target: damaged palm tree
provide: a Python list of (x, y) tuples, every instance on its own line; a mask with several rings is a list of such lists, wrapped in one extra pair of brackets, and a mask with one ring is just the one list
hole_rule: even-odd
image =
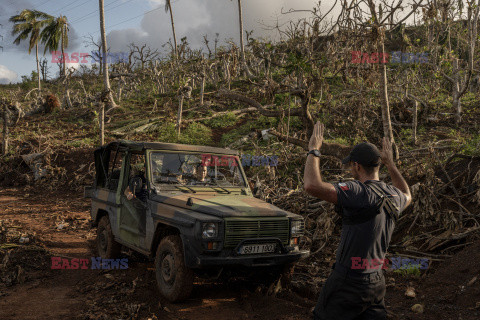
[(240, 42), (240, 48), (241, 58), (242, 70), (248, 77), (252, 77), (253, 76), (247, 65), (245, 55), (244, 45), (243, 30), (243, 19), (242, 8), (242, 4), (241, 0), (237, 0), (238, 6), (239, 22)]
[(100, 96), (99, 99), (98, 104), (99, 108), (98, 115), (98, 119), (100, 135), (100, 145), (103, 145), (105, 142), (105, 106), (109, 101), (109, 95), (111, 95), (111, 91), (103, 91)]
[(2, 120), (3, 131), (2, 142), (2, 155), (6, 155), (8, 153), (9, 137), (9, 128), (14, 126), (18, 123), (19, 119), (25, 115), (21, 107), (20, 108), (20, 103), (16, 102), (12, 103), (6, 98), (2, 98), (0, 101), (0, 109)]
[(99, 0), (100, 23), (100, 27), (102, 42), (102, 56), (105, 59), (103, 64), (104, 90), (108, 95), (107, 107), (107, 111), (111, 110), (117, 106), (113, 98), (110, 86), (109, 77), (108, 63), (106, 58), (107, 56), (107, 48), (105, 28), (104, 7), (104, 0)]
[(177, 116), (177, 121), (176, 125), (177, 137), (178, 139), (180, 136), (180, 131), (182, 119), (183, 107), (183, 103), (185, 98), (189, 99), (191, 97), (192, 87), (187, 85), (183, 87), (182, 87), (180, 91), (180, 93), (178, 97), (179, 101), (179, 104)]
[(2, 149), (2, 155), (6, 156), (5, 155), (8, 153), (8, 125), (9, 127), (8, 120), (8, 115), (9, 117), (8, 110), (6, 104), (3, 104), (2, 116), (3, 124), (3, 130)]

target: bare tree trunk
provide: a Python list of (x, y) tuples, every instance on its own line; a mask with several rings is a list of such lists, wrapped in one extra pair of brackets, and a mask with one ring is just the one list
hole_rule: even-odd
[(239, 21), (240, 39), (240, 47), (242, 63), (245, 63), (244, 41), (243, 36), (243, 22), (242, 9), (241, 0), (238, 0)]
[(2, 155), (6, 155), (8, 152), (8, 118), (7, 107), (8, 106), (4, 105), (3, 116), (3, 134), (2, 151)]
[(64, 81), (65, 87), (65, 94), (63, 102), (63, 105), (65, 109), (72, 109), (73, 107), (72, 103), (71, 102), (69, 91), (69, 79), (70, 73), (69, 75), (65, 75)]
[(69, 89), (68, 78), (66, 81), (65, 90), (66, 88), (65, 92), (64, 105), (65, 103), (68, 109), (72, 109), (73, 107), (73, 106), (71, 102), (69, 91)]
[(38, 82), (38, 89), (40, 95), (41, 93), (41, 81), (40, 66), (38, 56), (38, 44), (36, 44), (36, 60), (37, 66)]
[[(394, 154), (397, 160), (399, 159), (399, 155), (398, 148), (395, 143), (394, 140), (393, 132), (391, 123), (389, 101), (388, 97), (387, 80), (386, 63), (381, 63), (380, 77), (380, 85), (381, 103), (382, 117), (384, 136), (389, 138), (390, 142), (391, 141)], [(378, 49), (384, 57), (384, 44), (383, 40), (379, 40)]]
[(224, 66), (225, 78), (227, 82), (228, 88), (229, 91), (230, 89), (231, 78), (230, 76), (229, 65), (226, 59), (224, 57), (223, 63), (224, 61)]
[(468, 71), (465, 83), (462, 86), (459, 71), (459, 59), (454, 59), (453, 64), (453, 69), (454, 73), (453, 78), (454, 81), (453, 86), (453, 101), (452, 103), (456, 113), (455, 116), (455, 121), (457, 125), (461, 122), (462, 111), (461, 98), (464, 95), (470, 84), (470, 80), (474, 69), (474, 57), (478, 31), (478, 22), (480, 11), (480, 0), (475, 5), (475, 2), (469, 3), (468, 10), (467, 29), (468, 27)]
[(62, 73), (65, 78), (66, 76), (66, 61), (64, 53), (64, 44), (65, 30), (65, 26), (63, 26), (62, 29), (62, 38), (61, 43), (62, 61), (63, 61), (62, 68)]
[(204, 95), (205, 83), (206, 79), (205, 72), (203, 72), (201, 76), (201, 80), (200, 95), (200, 105), (203, 105), (204, 103)]
[(415, 146), (417, 143), (417, 135), (418, 115), (418, 102), (416, 101), (414, 101), (414, 106), (413, 123), (413, 142)]
[(242, 69), (245, 74), (250, 77), (253, 76), (248, 68), (246, 61), (244, 48), (243, 27), (243, 20), (242, 7), (241, 0), (238, 0), (239, 21), (240, 39), (240, 45), (241, 59)]
[(454, 108), (455, 112), (455, 121), (458, 125), (461, 121), (462, 107), (460, 97), (460, 83), (459, 66), (459, 62), (457, 58), (453, 59), (453, 74), (452, 76), (454, 81), (453, 84), (453, 93), (452, 91), (453, 99), (452, 104)]
[(175, 28), (174, 23), (172, 5), (171, 7), (171, 2), (170, 0), (166, 0), (168, 1), (168, 5), (170, 14), (172, 28), (174, 43), (174, 50), (175, 58), (177, 61), (178, 57), (177, 44)]
[(183, 106), (184, 96), (182, 93), (179, 98), (179, 104), (177, 118), (177, 138), (181, 137), (180, 136), (180, 127), (182, 119)]
[(100, 101), (99, 106), (99, 120), (100, 138), (100, 145), (104, 145), (105, 140), (104, 137), (104, 123), (105, 107), (105, 103), (102, 101)]
[[(99, 0), (100, 21), (100, 25), (102, 42), (102, 59), (107, 57), (107, 48), (105, 28), (104, 11), (104, 0)], [(104, 83), (105, 91), (108, 91), (108, 98), (109, 104), (107, 110), (111, 109), (117, 106), (114, 101), (110, 86), (109, 80), (108, 63), (106, 58), (103, 64), (103, 69)]]
[(152, 109), (152, 113), (155, 112), (157, 112), (158, 103), (156, 98), (154, 101), (154, 105)]

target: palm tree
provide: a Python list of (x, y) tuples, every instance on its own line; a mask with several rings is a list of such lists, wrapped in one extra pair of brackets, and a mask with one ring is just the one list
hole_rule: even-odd
[(240, 46), (242, 62), (245, 63), (244, 40), (243, 42), (243, 20), (242, 7), (241, 0), (238, 0), (239, 21), (240, 39)]
[(240, 47), (241, 59), (242, 69), (245, 74), (247, 74), (247, 76), (251, 77), (252, 75), (250, 71), (246, 62), (244, 47), (243, 28), (243, 22), (242, 5), (241, 0), (237, 0), (238, 4), (239, 23), (240, 39)]
[[(108, 94), (108, 111), (115, 107), (118, 107), (114, 101), (110, 86), (109, 80), (108, 65), (106, 57), (107, 57), (107, 47), (105, 27), (104, 0), (99, 0), (100, 25), (101, 37), (102, 41), (101, 46), (102, 44), (102, 49), (101, 60), (103, 60), (103, 67), (104, 85), (105, 89), (104, 92)], [(101, 139), (103, 145), (103, 132)], [(102, 125), (102, 131), (103, 129), (103, 123)], [(103, 106), (103, 101), (101, 105)]]
[(68, 30), (69, 32), (67, 17), (61, 15), (60, 16), (51, 20), (41, 33), (42, 42), (45, 43), (45, 53), (47, 49), (51, 52), (58, 50), (58, 46), (61, 46), (62, 59), (63, 63), (62, 75), (64, 79), (65, 83), (65, 93), (64, 102), (69, 107), (67, 108), (72, 108), (72, 104), (70, 99), (68, 78), (66, 72), (66, 61), (64, 53), (64, 49), (68, 46)]
[(165, 6), (165, 10), (166, 12), (170, 12), (171, 22), (173, 35), (174, 43), (174, 48), (175, 58), (178, 58), (177, 49), (177, 45), (175, 29), (174, 24), (173, 13), (171, 5), (171, 0), (166, 0)]
[(29, 42), (28, 53), (30, 54), (34, 46), (36, 50), (36, 56), (38, 80), (38, 89), (40, 93), (41, 91), (40, 70), (38, 54), (38, 42), (41, 37), (41, 30), (46, 24), (50, 23), (53, 17), (45, 13), (36, 10), (32, 10), (24, 9), (20, 14), (10, 17), (9, 21), (14, 23), (12, 32), (12, 36), (18, 35), (16, 39), (14, 40), (14, 44), (19, 45), (21, 41), (26, 39), (30, 36)]
[(68, 45), (68, 31), (69, 31), (67, 19), (65, 16), (60, 16), (50, 20), (48, 24), (41, 33), (42, 42), (46, 43), (45, 44), (45, 49), (44, 54), (48, 49), (50, 52), (58, 50), (59, 45), (61, 45), (62, 58), (63, 62), (63, 67), (62, 72), (64, 77), (66, 77), (66, 68), (64, 56), (64, 50)]

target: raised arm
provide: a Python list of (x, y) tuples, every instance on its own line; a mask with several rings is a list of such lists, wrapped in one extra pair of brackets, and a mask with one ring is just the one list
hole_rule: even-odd
[[(304, 174), (304, 188), (307, 193), (326, 201), (336, 204), (337, 202), (337, 194), (334, 186), (329, 183), (323, 182), (320, 170), (320, 158), (313, 155), (314, 154), (309, 154), (306, 162)], [(320, 149), (323, 142), (324, 124), (317, 122), (314, 127), (313, 133), (309, 142), (309, 150)]]
[(387, 137), (384, 137), (382, 141), (383, 147), (381, 153), (381, 159), (383, 163), (387, 168), (391, 177), (393, 186), (397, 187), (401, 191), (404, 193), (407, 199), (406, 206), (410, 205), (412, 199), (409, 187), (407, 183), (396, 166), (393, 158), (393, 154), (390, 141)]

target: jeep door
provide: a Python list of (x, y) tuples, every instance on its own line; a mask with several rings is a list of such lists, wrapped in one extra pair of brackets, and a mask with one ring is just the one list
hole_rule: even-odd
[[(146, 217), (150, 215), (148, 211), (147, 201), (148, 195), (148, 184), (145, 176), (145, 166), (146, 160), (144, 152), (136, 152), (128, 151), (123, 167), (123, 180), (119, 190), (119, 198), (121, 206), (120, 213), (120, 236), (122, 241), (139, 249), (146, 250), (145, 240), (146, 234)], [(142, 186), (133, 186), (131, 183), (134, 177), (142, 178)], [(129, 192), (135, 196), (131, 199), (126, 198)]]
[(119, 237), (119, 216), (121, 207), (120, 202), (119, 193), (118, 193), (121, 183), (123, 163), (124, 163), (126, 154), (124, 151), (109, 147), (98, 150), (95, 154), (96, 171), (95, 186), (92, 198), (92, 217), (98, 221), (97, 216), (103, 212), (107, 214), (111, 225), (112, 231), (115, 237)]

